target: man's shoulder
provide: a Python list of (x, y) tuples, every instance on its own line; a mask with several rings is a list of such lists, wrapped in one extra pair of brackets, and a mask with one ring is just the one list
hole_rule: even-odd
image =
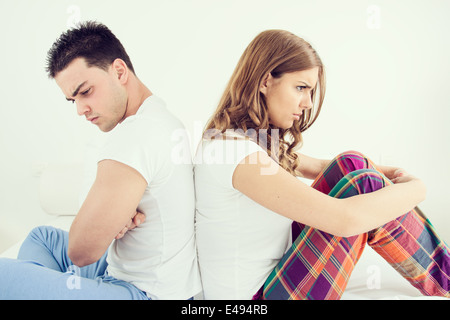
[(160, 98), (158, 96), (152, 95), (143, 103), (136, 117), (136, 125), (142, 126), (143, 130), (153, 131), (157, 130), (159, 131), (166, 132), (170, 130), (174, 130), (184, 128), (184, 126), (180, 119), (171, 112), (168, 108), (165, 102)]

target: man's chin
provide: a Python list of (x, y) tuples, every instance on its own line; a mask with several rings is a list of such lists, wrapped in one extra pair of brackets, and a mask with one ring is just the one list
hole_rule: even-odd
[(115, 128), (117, 124), (116, 124), (112, 126), (107, 126), (97, 125), (98, 127), (101, 131), (107, 133), (105, 132), (109, 132), (111, 131)]

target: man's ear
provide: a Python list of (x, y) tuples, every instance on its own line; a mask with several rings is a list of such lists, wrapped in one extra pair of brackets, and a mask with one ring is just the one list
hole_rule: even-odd
[(261, 93), (266, 94), (267, 94), (267, 91), (272, 82), (273, 77), (272, 76), (270, 72), (266, 74), (261, 82), (260, 87), (259, 89)]
[(123, 60), (118, 58), (119, 59), (114, 60), (111, 66), (112, 68), (112, 70), (117, 77), (121, 84), (123, 84), (127, 83), (129, 74), (129, 70), (126, 64)]

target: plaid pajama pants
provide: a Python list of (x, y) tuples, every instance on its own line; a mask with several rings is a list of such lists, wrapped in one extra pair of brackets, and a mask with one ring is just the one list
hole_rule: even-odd
[[(261, 289), (255, 294), (254, 299), (282, 300), (293, 299), (321, 300), (328, 299), (340, 299), (346, 287), (352, 271), (361, 255), (366, 243), (370, 246), (415, 287), (425, 295), (445, 296), (450, 298), (450, 254), (447, 246), (438, 236), (430, 222), (419, 209), (415, 208), (401, 217), (367, 233), (346, 238), (335, 236), (296, 222), (292, 226), (293, 244), (269, 276)], [(375, 191), (391, 183), (375, 166), (369, 159), (357, 152), (345, 152), (335, 158), (313, 183), (312, 187), (333, 197), (344, 198)]]

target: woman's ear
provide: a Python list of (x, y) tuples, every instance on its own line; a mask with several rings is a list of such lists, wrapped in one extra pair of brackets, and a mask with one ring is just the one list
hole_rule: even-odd
[(266, 74), (261, 82), (259, 90), (260, 90), (260, 92), (266, 95), (267, 93), (267, 91), (272, 82), (273, 77), (272, 76), (270, 72)]
[(123, 60), (118, 58), (119, 59), (114, 60), (112, 64), (112, 69), (118, 79), (121, 84), (126, 84), (128, 80), (129, 72), (129, 70), (126, 64)]

